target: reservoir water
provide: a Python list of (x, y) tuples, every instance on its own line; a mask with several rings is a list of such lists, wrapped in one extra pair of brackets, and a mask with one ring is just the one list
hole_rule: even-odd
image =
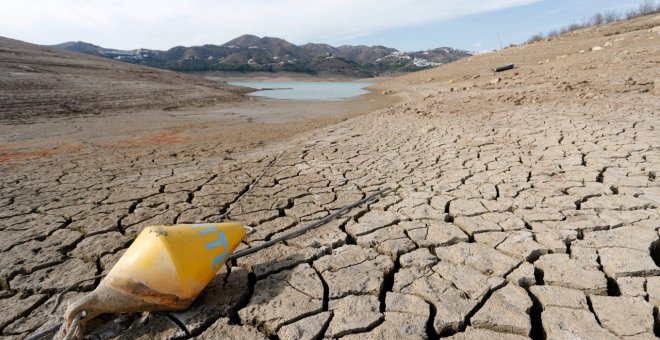
[(277, 82), (231, 82), (228, 84), (254, 88), (259, 90), (249, 94), (255, 96), (281, 100), (312, 100), (329, 101), (346, 99), (368, 93), (364, 88), (374, 84), (373, 83), (363, 82), (329, 82), (279, 81)]

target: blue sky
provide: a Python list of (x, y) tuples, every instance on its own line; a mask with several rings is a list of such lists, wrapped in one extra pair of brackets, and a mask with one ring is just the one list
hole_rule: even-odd
[(560, 28), (573, 22), (579, 21), (596, 13), (614, 10), (624, 12), (628, 9), (637, 7), (641, 1), (599, 0), (554, 0), (552, 1), (543, 1), (511, 8), (461, 17), (437, 22), (403, 28), (387, 30), (371, 35), (359, 38), (332, 42), (334, 44), (365, 44), (370, 45), (381, 44), (407, 51), (426, 49), (442, 46), (446, 46), (475, 51), (481, 51), (499, 49), (498, 33), (503, 46), (507, 46), (511, 43), (520, 43), (525, 41), (534, 34), (541, 32), (546, 33), (551, 30)]
[(447, 46), (474, 51), (492, 50), (499, 47), (498, 32), (503, 46), (524, 41), (535, 33), (546, 32), (600, 12), (616, 9), (622, 11), (637, 6), (642, 0), (394, 0), (253, 0), (247, 1), (221, 0), (21, 0), (4, 2), (0, 14), (0, 36), (41, 44), (56, 44), (68, 41), (85, 41), (105, 47), (124, 49), (144, 48), (165, 49), (180, 45), (222, 44), (242, 34), (279, 37), (297, 44), (312, 42), (336, 45), (349, 44), (383, 45), (407, 51)]

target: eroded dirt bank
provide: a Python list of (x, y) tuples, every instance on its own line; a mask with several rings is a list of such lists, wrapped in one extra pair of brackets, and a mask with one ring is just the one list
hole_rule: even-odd
[[(0, 208), (0, 275), (2, 279), (0, 327), (4, 335), (25, 335), (46, 321), (55, 293), (82, 278), (93, 276), (110, 268), (141, 228), (147, 225), (213, 221), (234, 204), (230, 218), (256, 227), (244, 246), (254, 245), (314, 220), (387, 184), (397, 190), (315, 231), (239, 260), (226, 281), (223, 271), (187, 312), (153, 315), (146, 326), (129, 328), (138, 315), (109, 316), (87, 327), (87, 334), (136, 338), (298, 338), (421, 339), (449, 335), (459, 338), (653, 338), (660, 297), (660, 277), (658, 239), (660, 194), (657, 176), (660, 165), (658, 69), (660, 17), (651, 16), (579, 32), (554, 40), (475, 57), (446, 66), (379, 84), (379, 91), (404, 99), (402, 103), (231, 157), (224, 157), (213, 144), (170, 143), (165, 147), (106, 148), (107, 152), (66, 152), (3, 163)], [(240, 205), (234, 202), (282, 150), (283, 154)], [(493, 76), (487, 69), (511, 61), (520, 68)], [(73, 300), (99, 282), (90, 282), (64, 297)]]

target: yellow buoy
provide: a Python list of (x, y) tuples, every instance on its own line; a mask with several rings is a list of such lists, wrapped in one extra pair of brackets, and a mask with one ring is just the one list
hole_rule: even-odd
[(181, 310), (187, 308), (212, 279), (242, 240), (246, 233), (245, 227), (235, 223), (219, 223), (217, 224), (185, 224), (170, 226), (147, 227), (139, 235), (95, 290), (70, 306), (66, 311), (65, 318), (69, 324), (76, 315), (83, 314), (86, 320), (103, 313), (109, 313), (143, 311), (166, 311)]

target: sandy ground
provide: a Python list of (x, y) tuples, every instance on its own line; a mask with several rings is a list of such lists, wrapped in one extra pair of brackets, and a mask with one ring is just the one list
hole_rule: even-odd
[[(7, 157), (21, 144), (40, 144), (29, 126), (12, 136), (1, 167), (0, 230), (0, 307), (6, 312), (0, 319), (2, 335), (22, 337), (51, 320), (49, 311), (57, 294), (77, 280), (108, 271), (144, 226), (188, 222), (216, 222), (230, 208), (230, 218), (256, 228), (241, 247), (254, 246), (313, 221), (386, 185), (396, 189), (377, 201), (355, 209), (320, 229), (236, 261), (230, 275), (223, 270), (192, 306), (184, 312), (152, 314), (142, 326), (134, 326), (139, 314), (108, 315), (87, 324), (86, 335), (102, 338), (299, 339), (324, 338), (369, 339), (423, 339), (450, 336), (456, 339), (595, 339), (656, 338), (660, 303), (660, 194), (657, 176), (660, 166), (660, 74), (660, 16), (655, 15), (578, 32), (552, 40), (470, 58), (431, 70), (381, 82), (375, 87), (386, 100), (379, 109), (281, 140), (265, 138), (264, 143), (243, 145), (241, 152), (228, 154), (208, 117), (231, 112), (249, 132), (262, 111), (282, 112), (286, 107), (261, 107), (248, 104), (167, 112), (167, 118), (144, 113), (144, 123), (189, 120), (203, 123), (182, 133), (154, 127), (152, 135), (126, 125), (126, 139), (97, 130), (114, 120), (100, 120), (77, 132), (48, 137), (46, 144), (69, 140), (60, 150)], [(65, 302), (75, 300), (98, 285), (98, 280), (85, 283), (63, 297)], [(111, 144), (80, 147), (74, 142), (87, 133)], [(509, 61), (517, 64), (516, 70), (494, 75), (489, 69)], [(248, 196), (238, 199), (265, 170), (264, 175)], [(54, 314), (62, 314), (65, 303)]]

